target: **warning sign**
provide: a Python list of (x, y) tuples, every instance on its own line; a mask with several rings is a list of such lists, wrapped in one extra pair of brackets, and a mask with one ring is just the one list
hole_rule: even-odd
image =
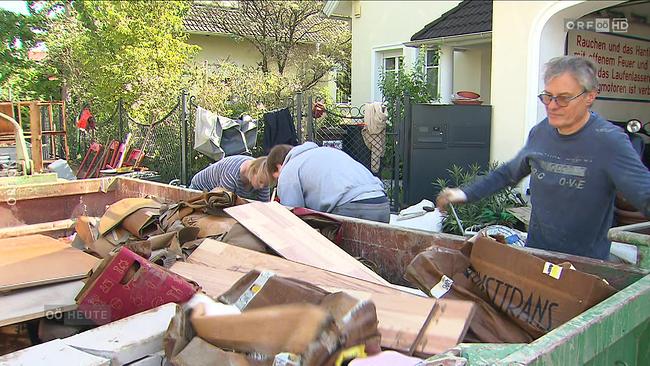
[(580, 56), (589, 58), (597, 65), (600, 97), (609, 98), (650, 101), (650, 70), (649, 66), (650, 56), (650, 41), (641, 40), (601, 33), (586, 31), (568, 31), (568, 41), (567, 54)]

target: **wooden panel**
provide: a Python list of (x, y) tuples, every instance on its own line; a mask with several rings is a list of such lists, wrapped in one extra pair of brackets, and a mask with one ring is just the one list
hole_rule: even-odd
[(4, 326), (38, 318), (45, 316), (45, 309), (59, 308), (63, 311), (69, 311), (77, 308), (75, 298), (84, 285), (81, 280), (68, 282), (13, 291), (4, 295), (0, 295), (0, 326)]
[(68, 219), (50, 222), (46, 222), (37, 224), (16, 226), (10, 227), (0, 228), (0, 239), (20, 236), (32, 234), (38, 234), (56, 232), (69, 230), (73, 228), (76, 220)]
[(42, 138), (41, 131), (42, 129), (40, 117), (40, 110), (36, 102), (32, 102), (34, 103), (30, 103), (30, 118), (31, 150), (31, 155), (34, 165), (34, 169), (35, 173), (41, 172), (43, 169), (42, 146)]
[(276, 202), (253, 202), (248, 204), (228, 208), (223, 210), (281, 255), (290, 260), (338, 273), (382, 284), (388, 284), (388, 282), (358, 261), (307, 224)]
[(57, 240), (43, 235), (30, 235), (28, 236), (0, 239), (0, 291), (5, 291), (15, 289), (84, 278), (97, 262), (97, 258)]
[[(209, 294), (216, 296), (226, 291), (240, 277), (251, 270), (269, 270), (283, 276), (301, 279), (328, 290), (342, 290), (361, 297), (370, 299), (376, 304), (383, 347), (405, 351), (409, 349), (436, 301), (432, 299), (417, 296), (388, 287), (282, 259), (277, 257), (248, 250), (212, 240), (206, 239), (187, 260), (193, 264), (176, 263), (171, 270), (198, 282)], [(468, 302), (444, 300), (439, 302), (441, 313), (429, 326), (417, 350), (420, 354), (435, 354), (456, 345), (463, 338), (474, 310), (472, 303)]]

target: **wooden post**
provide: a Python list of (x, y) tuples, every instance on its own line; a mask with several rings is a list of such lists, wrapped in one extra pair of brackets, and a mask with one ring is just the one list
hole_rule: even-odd
[[(50, 146), (50, 151), (51, 157), (52, 159), (56, 159), (56, 147), (57, 143), (56, 139), (57, 135), (53, 134), (48, 134), (48, 138)], [(56, 131), (55, 125), (53, 121), (53, 117), (52, 102), (49, 102), (47, 105), (48, 110), (49, 130), (50, 131)]]
[(65, 137), (63, 139), (64, 143), (65, 159), (68, 160), (70, 159), (69, 149), (67, 135), (67, 129), (66, 124), (67, 122), (66, 117), (66, 113), (65, 102), (66, 101), (62, 100), (60, 106), (61, 104), (61, 110), (60, 114), (62, 123), (62, 128), (64, 132), (63, 136)]
[(30, 108), (30, 124), (31, 146), (32, 159), (34, 164), (34, 172), (40, 172), (43, 170), (42, 147), (42, 133), (39, 109), (37, 102), (30, 102), (29, 106)]

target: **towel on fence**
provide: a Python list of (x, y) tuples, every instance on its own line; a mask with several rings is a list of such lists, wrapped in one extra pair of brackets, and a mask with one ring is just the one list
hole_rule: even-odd
[(381, 103), (377, 102), (366, 104), (364, 110), (364, 122), (366, 126), (363, 128), (362, 133), (363, 138), (366, 145), (371, 151), (371, 171), (376, 174), (379, 171), (381, 160), (385, 152), (385, 142), (386, 138), (385, 133), (386, 130), (387, 114), (383, 112)]

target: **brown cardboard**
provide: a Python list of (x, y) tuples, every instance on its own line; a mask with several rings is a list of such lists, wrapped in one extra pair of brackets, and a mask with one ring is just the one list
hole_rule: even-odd
[(465, 341), (469, 342), (494, 343), (528, 343), (534, 339), (523, 329), (489, 303), (487, 297), (482, 294), (467, 277), (466, 272), (469, 265), (469, 258), (458, 250), (441, 247), (433, 247), (416, 256), (406, 269), (405, 278), (430, 296), (431, 289), (439, 283), (445, 275), (453, 281), (448, 292), (439, 298), (444, 299), (472, 301), (477, 305), (475, 314), (470, 323), (468, 332)]
[(209, 343), (198, 337), (194, 337), (184, 349), (170, 360), (172, 366), (212, 366), (216, 365), (225, 366), (249, 366), (250, 364), (244, 355), (233, 352), (227, 352)]
[(157, 208), (144, 207), (144, 208), (139, 209), (129, 215), (122, 221), (120, 225), (134, 236), (141, 239), (147, 237), (151, 233), (156, 230), (156, 222), (159, 216), (159, 209)]
[(490, 302), (534, 336), (539, 337), (576, 316), (615, 293), (615, 289), (598, 277), (585, 273), (557, 266), (551, 274), (545, 274), (545, 267), (549, 267), (551, 264), (520, 249), (499, 243), (490, 238), (480, 237), (473, 246), (470, 259), (473, 270), (469, 274), (470, 279), (488, 298)]

